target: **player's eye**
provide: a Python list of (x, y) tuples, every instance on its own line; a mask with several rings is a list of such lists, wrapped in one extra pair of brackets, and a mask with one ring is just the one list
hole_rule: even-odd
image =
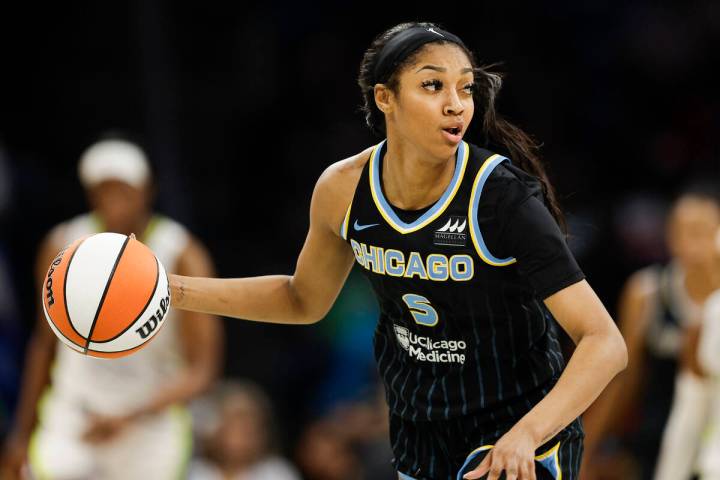
[(437, 91), (441, 90), (443, 85), (441, 81), (436, 79), (431, 79), (433, 80), (426, 80), (422, 82), (421, 86), (426, 89), (430, 91)]
[(475, 93), (477, 89), (477, 84), (475, 83), (469, 83), (463, 87), (463, 89), (466, 93), (471, 95)]

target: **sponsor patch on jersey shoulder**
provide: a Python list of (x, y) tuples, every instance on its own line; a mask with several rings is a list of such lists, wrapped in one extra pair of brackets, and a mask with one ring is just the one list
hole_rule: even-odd
[(467, 234), (467, 217), (463, 216), (450, 216), (440, 229), (439, 229), (434, 232), (433, 244), (440, 246), (466, 246)]

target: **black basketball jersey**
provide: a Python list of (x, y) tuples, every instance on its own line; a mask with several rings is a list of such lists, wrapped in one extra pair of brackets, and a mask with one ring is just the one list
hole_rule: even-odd
[[(517, 420), (548, 392), (564, 367), (553, 319), (541, 301), (545, 296), (584, 277), (567, 250), (556, 223), (542, 205), (542, 225), (551, 222), (551, 248), (541, 236), (533, 240), (533, 223), (538, 223), (538, 215), (524, 208), (541, 196), (537, 181), (511, 166), (507, 158), (462, 141), (458, 147), (453, 179), (439, 200), (423, 212), (404, 212), (387, 203), (382, 188), (381, 174), (385, 140), (375, 147), (363, 171), (341, 228), (341, 235), (350, 243), (361, 270), (366, 274), (378, 299), (381, 312), (374, 339), (375, 354), (391, 412), (412, 420), (436, 420), (486, 412), (488, 421), (499, 422)], [(522, 252), (524, 270), (513, 256), (494, 256), (512, 246), (529, 244), (528, 251), (540, 250), (539, 256)], [(517, 228), (517, 221), (499, 222), (497, 216), (525, 217), (530, 227)], [(539, 286), (534, 271), (553, 279), (550, 285)], [(506, 241), (508, 233), (519, 240)]]

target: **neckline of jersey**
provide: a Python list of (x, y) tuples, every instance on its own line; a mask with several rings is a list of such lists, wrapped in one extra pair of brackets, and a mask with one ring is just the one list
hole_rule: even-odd
[(392, 206), (384, 196), (381, 177), (382, 153), (387, 140), (383, 140), (375, 146), (370, 156), (369, 177), (371, 192), (374, 202), (381, 215), (392, 228), (403, 234), (412, 233), (431, 223), (444, 212), (451, 202), (460, 186), (466, 169), (470, 150), (466, 142), (462, 141), (457, 149), (455, 169), (452, 179), (443, 194), (434, 204), (425, 208), (425, 212), (412, 222), (408, 223), (400, 219), (395, 210), (405, 211)]
[[(136, 238), (141, 242), (147, 244), (149, 239), (156, 229), (161, 219), (158, 214), (152, 214), (143, 232), (136, 234)], [(98, 214), (94, 211), (90, 213), (90, 219), (96, 231), (101, 232), (105, 231), (104, 223)]]

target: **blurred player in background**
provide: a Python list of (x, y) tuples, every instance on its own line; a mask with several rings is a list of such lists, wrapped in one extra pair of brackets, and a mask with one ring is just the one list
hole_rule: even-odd
[(189, 480), (300, 480), (300, 476), (291, 464), (276, 453), (276, 434), (273, 422), (274, 415), (270, 400), (258, 386), (245, 382), (235, 382), (221, 385), (211, 406), (212, 410), (217, 413), (209, 432), (202, 446), (203, 458), (193, 462), (188, 476)]
[(717, 446), (718, 442), (715, 421), (717, 417), (716, 407), (720, 406), (714, 399), (716, 392), (714, 377), (716, 361), (712, 356), (717, 356), (720, 350), (716, 349), (710, 354), (711, 345), (717, 345), (714, 321), (716, 312), (714, 302), (708, 304), (712, 291), (720, 288), (720, 256), (717, 249), (717, 236), (720, 229), (720, 199), (717, 188), (708, 188), (704, 197), (697, 199), (704, 201), (704, 211), (695, 219), (695, 227), (691, 233), (695, 243), (695, 256), (702, 261), (709, 292), (702, 303), (702, 311), (687, 328), (681, 355), (680, 370), (676, 376), (675, 393), (668, 421), (662, 436), (662, 442), (654, 480), (687, 480), (697, 473), (703, 472), (702, 478), (720, 478), (719, 464)]
[[(181, 404), (207, 389), (215, 379), (221, 351), (219, 321), (211, 315), (177, 311), (169, 313), (174, 317), (144, 349), (127, 357), (109, 360), (83, 356), (59, 344), (41, 313), (28, 347), (22, 389), (14, 427), (5, 450), (3, 478), (18, 478), (27, 457), (33, 477), (57, 480), (100, 479), (176, 479), (186, 467), (191, 447), (190, 418)], [(137, 145), (121, 139), (104, 139), (87, 149), (80, 160), (79, 171), (92, 211), (55, 226), (43, 242), (37, 256), (36, 275), (40, 283), (55, 253), (79, 237), (103, 231), (133, 234), (153, 250), (168, 271), (193, 275), (211, 275), (213, 271), (210, 259), (202, 245), (179, 223), (151, 212), (153, 193), (151, 171), (145, 155)]]
[[(681, 403), (691, 409), (698, 409), (701, 405), (694, 405), (701, 380), (691, 369), (690, 355), (685, 354), (685, 338), (697, 329), (703, 304), (710, 293), (720, 287), (714, 244), (716, 231), (720, 225), (720, 209), (713, 193), (705, 187), (690, 188), (675, 201), (668, 216), (667, 239), (671, 260), (665, 265), (652, 265), (633, 274), (625, 285), (619, 309), (619, 324), (628, 346), (629, 360), (627, 370), (615, 379), (584, 418), (586, 431), (586, 457), (583, 470), (583, 479), (611, 478), (609, 463), (602, 455), (602, 444), (612, 430), (622, 438), (621, 451), (629, 450), (637, 463), (633, 468), (643, 480), (652, 478), (660, 447), (661, 439), (675, 395), (687, 399)], [(664, 457), (665, 462), (684, 470), (678, 450)], [(673, 443), (686, 442), (683, 451), (698, 445), (697, 431), (689, 440), (684, 434)], [(671, 476), (662, 478), (679, 480), (683, 477)]]
[[(697, 363), (701, 373), (705, 376), (709, 392), (707, 405), (708, 415), (698, 456), (697, 467), (702, 480), (720, 480), (720, 340), (720, 289), (712, 294), (706, 302), (698, 341), (697, 354)], [(718, 232), (716, 247), (720, 258), (720, 232)]]

